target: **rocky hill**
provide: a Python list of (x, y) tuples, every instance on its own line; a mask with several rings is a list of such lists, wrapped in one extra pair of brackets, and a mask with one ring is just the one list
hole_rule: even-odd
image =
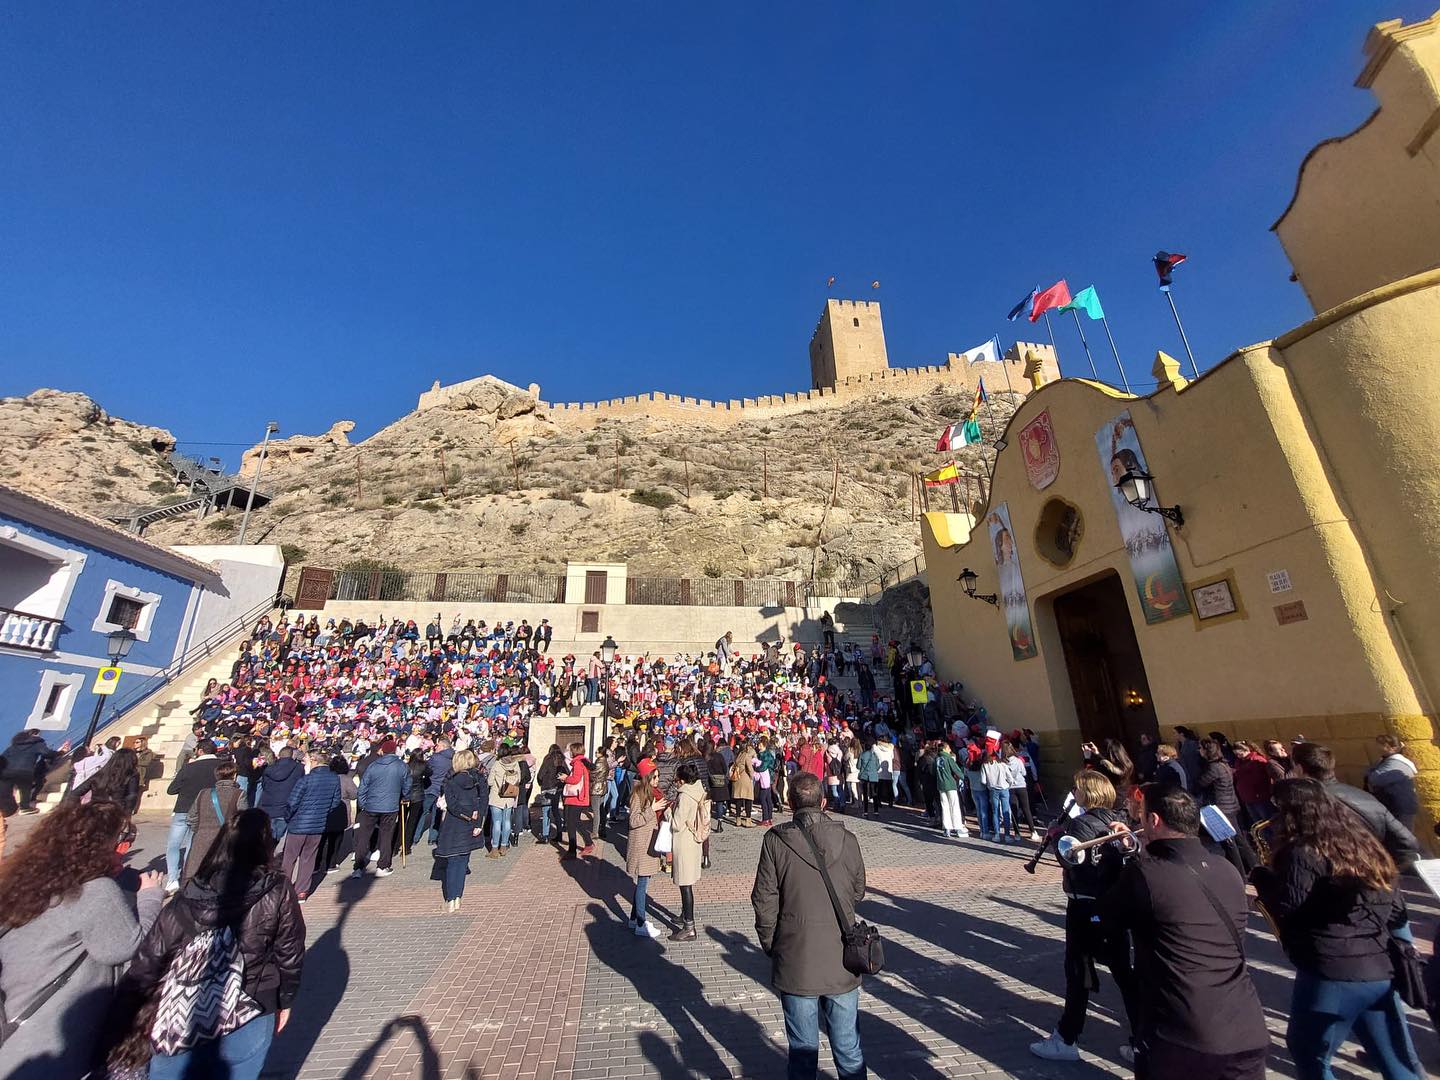
[[(947, 458), (934, 452), (935, 434), (969, 407), (960, 394), (941, 388), (920, 398), (866, 400), (719, 430), (655, 419), (606, 420), (590, 430), (573, 430), (536, 412), (533, 396), (497, 381), (443, 407), (409, 414), (362, 442), (351, 444), (346, 420), (319, 435), (272, 441), (262, 481), (276, 499), (253, 514), (247, 540), (284, 544), (291, 561), (333, 566), (387, 564), (414, 569), (553, 569), (568, 559), (626, 561), (638, 575), (832, 577), (865, 580), (918, 554), (918, 530), (912, 519), (911, 473), (937, 468)], [(115, 420), (84, 396), (44, 390), (0, 402), (0, 424), (22, 444), (7, 466), (7, 481), (94, 511), (97, 502), (163, 502), (163, 454), (174, 443), (168, 432)], [(165, 543), (233, 541), (240, 514), (218, 513), (202, 520), (189, 515), (151, 525), (146, 537)], [(991, 440), (1019, 400), (999, 393), (981, 423)], [(992, 450), (968, 447), (955, 455), (964, 472), (986, 474)], [(931, 502), (950, 508), (950, 494), (936, 490)]]

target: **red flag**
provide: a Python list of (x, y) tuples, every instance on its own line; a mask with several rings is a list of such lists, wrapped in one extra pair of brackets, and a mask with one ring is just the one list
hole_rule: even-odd
[(1033, 323), (1038, 321), (1039, 317), (1047, 311), (1070, 303), (1072, 298), (1066, 281), (1062, 279), (1049, 288), (1035, 295), (1029, 317), (1029, 321)]
[(1161, 250), (1155, 255), (1153, 261), (1162, 288), (1168, 287), (1172, 282), (1172, 276), (1174, 268), (1185, 261), (1187, 256), (1181, 253), (1172, 253)]

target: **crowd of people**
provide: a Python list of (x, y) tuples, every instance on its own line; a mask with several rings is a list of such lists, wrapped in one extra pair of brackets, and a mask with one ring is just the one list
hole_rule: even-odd
[[(756, 880), (757, 929), (772, 960), (799, 1074), (812, 1075), (822, 1009), (842, 1075), (865, 1075), (854, 1019), (859, 980), (817, 957), (776, 912), (836, 903), (841, 924), (810, 914), (826, 949), (863, 894), (863, 860), (838, 817), (905, 814), (949, 838), (1049, 845), (1066, 837), (1065, 1006), (1054, 1032), (1031, 1049), (1051, 1061), (1076, 1060), (1097, 962), (1113, 973), (1132, 1031), (1121, 1051), (1142, 1076), (1172, 1075), (1182, 1061), (1194, 1076), (1262, 1076), (1268, 1038), (1244, 961), (1245, 880), (1253, 882), (1297, 971), (1289, 1042), (1302, 1076), (1325, 1076), (1334, 1051), (1353, 1031), (1389, 1078), (1419, 1075), (1391, 976), (1409, 930), (1395, 876), (1416, 857), (1414, 765), (1388, 736), (1363, 791), (1336, 783), (1330, 753), (1314, 743), (1252, 745), (1178, 728), (1172, 744), (1141, 736), (1134, 758), (1114, 739), (1082, 745), (1085, 768), (1053, 807), (1040, 784), (1040, 747), (1030, 730), (1003, 732), (936, 677), (927, 660), (874, 640), (867, 651), (837, 645), (832, 634), (812, 648), (769, 645), (746, 657), (727, 634), (701, 656), (586, 658), (552, 654), (549, 625), (441, 622), (423, 626), (397, 620), (259, 622), (224, 681), (206, 688), (168, 790), (174, 800), (163, 873), (131, 875), (140, 903), (125, 902), (117, 882), (147, 770), (136, 749), (111, 743), (80, 750), (67, 798), (0, 867), (0, 989), (7, 1021), (20, 1027), (0, 1043), (0, 1065), (17, 1065), (62, 1041), (76, 1076), (101, 1059), (111, 1076), (179, 1076), (217, 1062), (233, 1077), (256, 1076), (296, 994), (303, 957), (302, 906), (328, 873), (389, 877), (395, 860), (427, 846), (444, 911), (460, 910), (473, 856), (503, 861), (523, 842), (556, 847), (562, 860), (589, 859), (613, 827), (626, 830), (626, 870), (635, 883), (628, 929), (639, 937), (661, 937), (649, 895), (654, 875), (671, 875), (681, 906), (667, 920), (672, 941), (696, 939), (696, 893), (724, 829), (768, 828)], [(612, 733), (599, 745), (531, 745), (531, 722), (540, 714), (604, 700)], [(196, 1020), (194, 980), (224, 969), (226, 1006)], [(56, 757), (32, 731), (16, 737), (14, 758), (47, 767)], [(824, 871), (842, 880), (840, 893), (794, 890)], [(1225, 1017), (1220, 1039), (1200, 1015)], [(853, 691), (836, 687), (842, 671), (856, 676)]]

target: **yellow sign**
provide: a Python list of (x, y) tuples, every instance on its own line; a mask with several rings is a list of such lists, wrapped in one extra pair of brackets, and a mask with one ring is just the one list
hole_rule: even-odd
[(910, 683), (910, 688), (913, 704), (926, 704), (929, 699), (928, 689), (926, 681), (922, 679), (920, 680), (912, 680)]
[(99, 695), (110, 695), (115, 692), (122, 668), (112, 666), (99, 669), (94, 683), (92, 687), (92, 693)]

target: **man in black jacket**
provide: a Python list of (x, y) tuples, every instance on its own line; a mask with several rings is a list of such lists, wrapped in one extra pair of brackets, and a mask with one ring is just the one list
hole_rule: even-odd
[(167, 895), (179, 891), (181, 870), (193, 836), (188, 821), (188, 813), (198, 793), (205, 789), (214, 787), (217, 761), (215, 744), (208, 739), (200, 739), (196, 745), (196, 754), (180, 768), (167, 789), (168, 793), (176, 796), (167, 843), (166, 861), (168, 882), (166, 886)]
[(1264, 1080), (1269, 1041), (1262, 1008), (1246, 965), (1242, 941), (1249, 914), (1244, 882), (1230, 862), (1205, 850), (1199, 839), (1199, 808), (1193, 797), (1176, 786), (1151, 784), (1143, 788), (1146, 852), (1126, 867), (1117, 883), (1101, 898), (1096, 908), (1102, 920), (1133, 935), (1139, 984), (1146, 989), (1138, 1000), (1136, 1080)]
[(772, 962), (772, 984), (781, 998), (789, 1047), (789, 1078), (817, 1076), (820, 1013), (823, 1009), (839, 1080), (864, 1080), (867, 1072), (856, 1026), (861, 979), (844, 968), (840, 924), (806, 834), (813, 839), (830, 874), (847, 926), (854, 923), (854, 906), (864, 897), (866, 885), (863, 859), (855, 835), (821, 811), (821, 780), (811, 773), (798, 773), (790, 782), (790, 801), (794, 819), (765, 833), (752, 894), (759, 945)]
[(1419, 840), (1374, 796), (1362, 790), (1338, 781), (1335, 776), (1333, 752), (1327, 747), (1313, 742), (1302, 742), (1292, 749), (1292, 761), (1296, 770), (1302, 775), (1321, 782), (1330, 795), (1346, 805), (1357, 814), (1390, 854), (1401, 871), (1409, 869), (1420, 854)]

